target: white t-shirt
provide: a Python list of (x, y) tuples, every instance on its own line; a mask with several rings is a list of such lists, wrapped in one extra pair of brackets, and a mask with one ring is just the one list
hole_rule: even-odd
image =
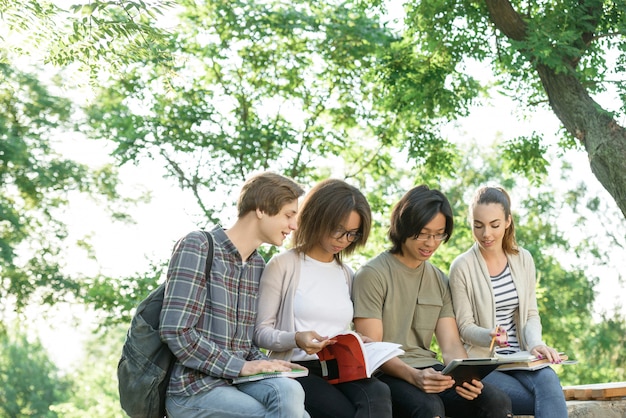
[[(325, 263), (305, 256), (301, 264), (300, 279), (295, 295), (294, 305), (295, 331), (315, 331), (322, 336), (330, 336), (348, 330), (353, 317), (353, 307), (347, 282), (345, 270), (335, 261)], [(301, 361), (318, 359), (316, 355), (307, 355), (303, 350), (295, 349), (291, 360)]]

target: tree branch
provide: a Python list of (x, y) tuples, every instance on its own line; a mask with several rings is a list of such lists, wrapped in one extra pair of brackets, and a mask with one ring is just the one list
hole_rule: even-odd
[(485, 0), (491, 19), (497, 28), (509, 38), (513, 40), (520, 41), (524, 40), (527, 34), (528, 26), (520, 14), (516, 11), (508, 0)]

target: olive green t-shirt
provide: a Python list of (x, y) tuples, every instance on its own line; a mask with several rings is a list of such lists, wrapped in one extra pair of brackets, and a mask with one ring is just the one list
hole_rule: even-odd
[(439, 318), (450, 317), (454, 318), (454, 314), (447, 276), (440, 270), (428, 262), (424, 262), (416, 269), (409, 268), (387, 251), (369, 261), (356, 272), (352, 288), (355, 318), (372, 318), (381, 319), (383, 324), (383, 341), (401, 344), (405, 354), (399, 357), (412, 367), (426, 367), (441, 363), (435, 358), (437, 354), (429, 349), (437, 322)]

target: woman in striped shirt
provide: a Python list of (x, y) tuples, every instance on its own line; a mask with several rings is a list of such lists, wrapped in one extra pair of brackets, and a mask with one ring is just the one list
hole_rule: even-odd
[[(457, 257), (451, 265), (449, 280), (457, 323), (469, 357), (488, 357), (492, 355), (490, 345), (493, 338), (496, 342), (495, 353), (510, 354), (520, 351), (528, 351), (535, 356), (548, 359), (553, 363), (560, 362), (557, 351), (542, 340), (542, 329), (536, 301), (535, 287), (536, 279), (534, 262), (530, 253), (517, 245), (516, 240), (509, 196), (504, 189), (497, 187), (482, 187), (477, 191), (471, 207), (471, 219), (475, 244), (466, 252)], [(519, 370), (503, 372), (495, 371), (483, 379), (505, 391), (511, 397), (514, 415), (533, 415), (537, 418), (546, 417), (553, 418), (568, 417), (567, 409), (559, 378), (550, 366), (534, 371)]]

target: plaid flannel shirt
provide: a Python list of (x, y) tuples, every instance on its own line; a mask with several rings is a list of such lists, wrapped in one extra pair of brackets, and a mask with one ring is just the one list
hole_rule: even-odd
[(208, 280), (204, 276), (208, 245), (205, 235), (200, 231), (191, 232), (176, 243), (168, 268), (164, 300), (161, 315), (160, 335), (177, 358), (168, 389), (169, 394), (193, 395), (228, 383), (227, 379), (238, 376), (245, 361), (267, 358), (253, 342), (253, 332), (257, 311), (257, 299), (260, 276), (265, 266), (265, 260), (255, 251), (244, 264), (241, 256), (222, 228), (218, 226), (211, 231), (214, 242), (214, 255)]

